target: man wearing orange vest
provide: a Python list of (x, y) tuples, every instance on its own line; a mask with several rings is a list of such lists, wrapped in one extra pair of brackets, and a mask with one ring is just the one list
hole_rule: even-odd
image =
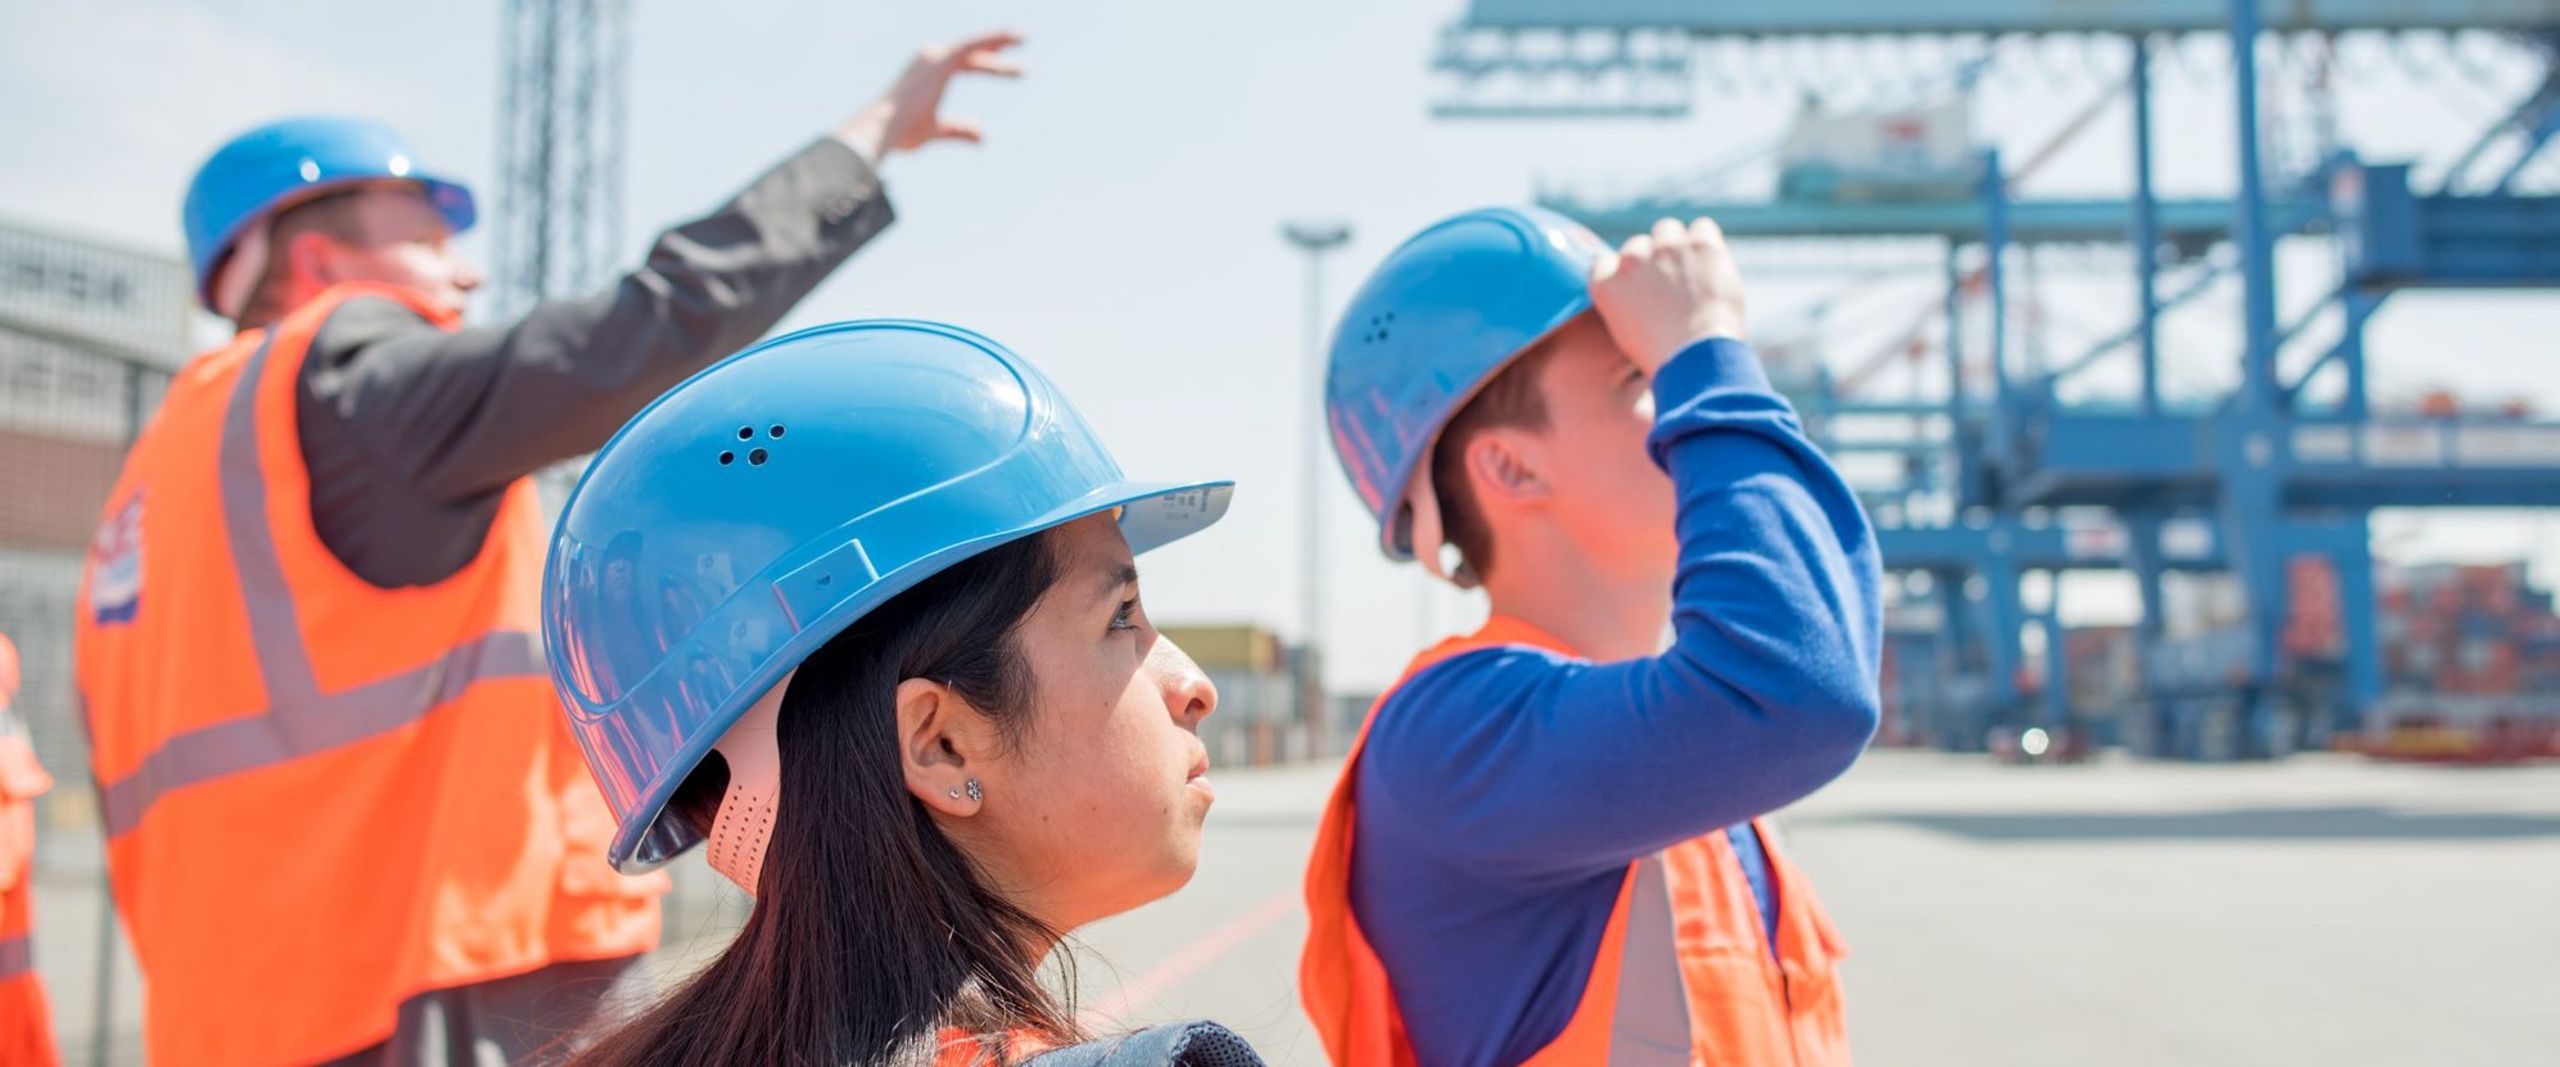
[(1815, 790), (1851, 765), (1877, 724), (1878, 566), (1874, 537), (1852, 493), (1813, 445), (1744, 342), (1739, 275), (1714, 224), (1665, 221), (1613, 252), (1578, 224), (1540, 210), (1485, 209), (1440, 222), (1393, 251), (1350, 304), (1333, 342), (1327, 392), (1330, 430), (1347, 474), (1380, 523), (1386, 553), (1488, 593), (1492, 616), (1481, 630), (1426, 649), (1373, 709), (1326, 810), (1306, 883), (1312, 922), (1302, 966), (1302, 995), (1330, 1056), (1343, 1067), (1631, 1064), (1843, 1065), (1848, 1058), (1836, 964), (1844, 950), (1811, 890), (1759, 817)]
[[(875, 167), (888, 154), (976, 132), (937, 114), (943, 90), (959, 72), (1014, 73), (1000, 33), (924, 52), (878, 102), (758, 177), (714, 213), (661, 234), (642, 266), (587, 298), (544, 304), (508, 325), (462, 328), (463, 303), (480, 278), (449, 243), (475, 220), (469, 191), (436, 175), (387, 128), (361, 120), (300, 118), (251, 130), (214, 153), (189, 188), (185, 222), (202, 299), (241, 332), (180, 370), (110, 493), (78, 602), (77, 678), (87, 710), (115, 898), (146, 979), (146, 1044), (156, 1064), (512, 1063), (582, 1024), (615, 979), (657, 941), (663, 877), (624, 879), (604, 859), (614, 826), (542, 673), (534, 634), (545, 534), (528, 474), (601, 445), (630, 415), (680, 379), (755, 340), (892, 219)], [(691, 546), (705, 575), (722, 575), (727, 545)]]
[(17, 648), (5, 634), (0, 634), (0, 1063), (40, 1067), (58, 1063), (45, 989), (33, 967), (31, 932), (32, 872), (35, 821), (34, 800), (49, 791), (53, 781), (36, 759), (22, 722), (11, 709), (21, 678)]

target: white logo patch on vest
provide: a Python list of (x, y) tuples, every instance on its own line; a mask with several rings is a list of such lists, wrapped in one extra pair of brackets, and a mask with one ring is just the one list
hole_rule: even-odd
[(104, 626), (130, 624), (136, 616), (142, 589), (142, 517), (143, 499), (140, 492), (101, 527), (92, 545), (93, 564), (89, 591), (95, 625)]

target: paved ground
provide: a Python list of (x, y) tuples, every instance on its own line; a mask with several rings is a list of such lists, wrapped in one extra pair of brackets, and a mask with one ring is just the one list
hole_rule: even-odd
[[(1865, 1065), (2560, 1064), (2560, 764), (2516, 769), (2437, 769), (2314, 755), (2271, 766), (2194, 766), (2114, 761), (2087, 767), (2004, 768), (1966, 757), (1879, 751), (1842, 782), (1785, 816), (1785, 837), (1853, 945), (1848, 975), (1854, 1047)], [(1094, 929), (1086, 939), (1130, 979), (1143, 980), (1200, 932), (1245, 932), (1226, 953), (1141, 998), (1137, 1019), (1212, 1016), (1246, 1031), (1276, 1064), (1322, 1062), (1295, 1011), (1290, 985), (1303, 919), (1295, 909), (1264, 923), (1259, 908), (1276, 893), (1292, 892), (1328, 773), (1220, 774), (1221, 801), (1200, 879), (1181, 896)], [(1087, 988), (1110, 996), (1112, 982), (1088, 976)]]
[[(2113, 761), (2077, 768), (2001, 768), (1967, 757), (1877, 752), (1840, 783), (1785, 817), (1789, 847), (1811, 874), (1855, 950), (1847, 972), (1858, 1057), (1866, 1065), (2515, 1064), (2560, 1062), (2560, 765), (2484, 770), (2393, 766), (2320, 755), (2264, 766), (2189, 766)], [(1178, 897), (1086, 931), (1079, 982), (1084, 1006), (1132, 1022), (1205, 1015), (1242, 1029), (1279, 1065), (1321, 1062), (1297, 1012), (1292, 982), (1303, 918), (1295, 903), (1299, 871), (1328, 769), (1218, 773), (1221, 796), (1198, 880)], [(51, 847), (41, 880), (39, 963), (49, 971), (72, 1062), (85, 1063), (97, 947), (96, 909), (73, 844)], [(713, 949), (733, 911), (694, 864), (671, 948)], [(135, 1003), (128, 976), (118, 1006)], [(135, 1062), (124, 1041), (115, 1061)]]

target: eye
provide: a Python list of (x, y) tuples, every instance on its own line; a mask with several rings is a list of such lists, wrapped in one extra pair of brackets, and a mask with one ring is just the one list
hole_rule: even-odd
[(1137, 601), (1134, 597), (1120, 602), (1111, 620), (1109, 627), (1110, 632), (1134, 631), (1139, 627), (1133, 622)]

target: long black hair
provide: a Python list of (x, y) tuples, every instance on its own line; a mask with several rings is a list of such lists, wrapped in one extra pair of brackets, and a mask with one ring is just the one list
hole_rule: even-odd
[[(1035, 684), (1014, 632), (1053, 583), (1058, 568), (1045, 535), (1012, 541), (959, 563), (892, 599), (801, 663), (780, 708), (781, 796), (753, 910), (735, 941), (707, 968), (575, 1057), (578, 1067), (689, 1067), (700, 1064), (838, 1065), (930, 1064), (946, 1027), (989, 1036), (1026, 1030), (1053, 1044), (1082, 1039), (1068, 1003), (1039, 983), (1039, 960), (1060, 934), (997, 894), (906, 788), (893, 699), (901, 680), (939, 679), (993, 719), (1006, 739), (1018, 742), (1028, 724)], [(727, 771), (716, 756), (690, 777), (675, 801), (676, 812), (706, 829), (726, 786)]]

